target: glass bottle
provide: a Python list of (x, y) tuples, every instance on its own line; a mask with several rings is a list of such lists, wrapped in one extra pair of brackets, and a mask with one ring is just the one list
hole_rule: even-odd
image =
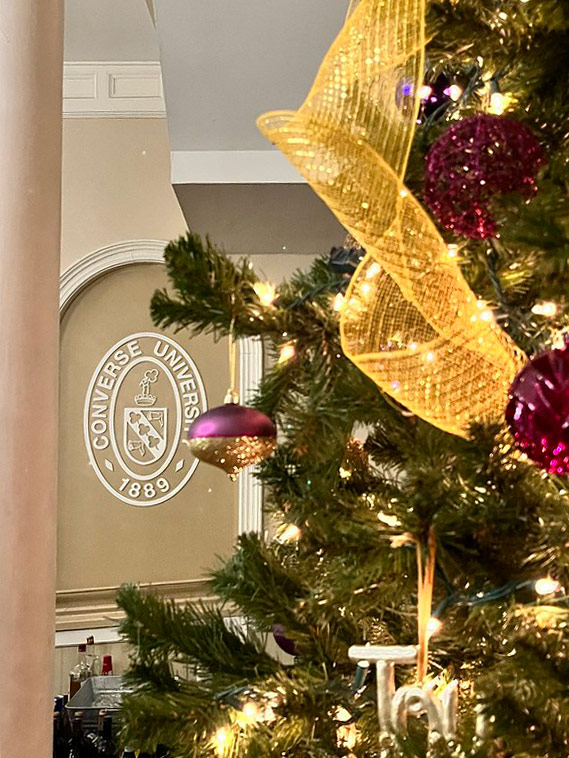
[(89, 755), (95, 757), (99, 756), (99, 748), (103, 739), (103, 725), (104, 719), (108, 712), (102, 708), (98, 713), (97, 720), (96, 731), (86, 737), (89, 744)]
[(86, 643), (86, 662), (90, 672), (90, 676), (98, 676), (100, 673), (100, 659), (96, 652), (94, 636), (88, 636)]
[[(69, 697), (66, 693), (65, 695), (61, 696), (62, 705), (61, 714), (61, 727), (62, 739), (68, 747), (71, 736), (71, 720), (70, 713), (66, 706), (69, 699)], [(65, 756), (67, 756), (67, 752), (65, 752)]]
[(65, 747), (62, 743), (61, 715), (58, 711), (54, 710), (53, 715), (53, 758), (63, 758), (63, 748)]
[(98, 711), (97, 726), (97, 736), (100, 741), (103, 735), (103, 724), (104, 720), (107, 715), (107, 710), (103, 709)]
[(113, 737), (113, 727), (112, 716), (108, 715), (105, 715), (103, 720), (102, 733), (102, 737), (98, 745), (98, 755), (102, 758), (114, 758), (116, 755), (116, 749)]
[(89, 677), (89, 670), (86, 659), (86, 644), (82, 644), (78, 646), (78, 658), (77, 663), (71, 671), (70, 674), (69, 697), (71, 698), (80, 688), (85, 680)]
[(83, 738), (82, 729), (83, 711), (78, 711), (73, 715), (71, 731), (71, 736), (69, 744), (69, 749), (68, 758), (84, 758), (83, 753)]
[(53, 724), (53, 754), (54, 758), (59, 758), (63, 755), (61, 749), (62, 743), (65, 739), (64, 732), (63, 712), (64, 708), (64, 700), (63, 696), (56, 696), (54, 699)]

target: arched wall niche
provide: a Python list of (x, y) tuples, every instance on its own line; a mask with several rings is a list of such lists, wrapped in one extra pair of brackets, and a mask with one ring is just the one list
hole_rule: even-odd
[[(166, 241), (142, 239), (125, 241), (96, 250), (86, 255), (60, 276), (60, 312), (62, 321), (76, 299), (88, 291), (89, 287), (111, 272), (142, 264), (162, 265)], [(108, 629), (109, 640), (113, 638), (113, 629), (120, 617), (113, 598), (119, 585), (107, 586), (92, 586), (58, 590), (56, 606), (56, 626), (58, 633), (59, 644), (75, 644), (75, 629), (82, 637), (85, 630), (98, 629), (98, 639), (104, 628)], [(262, 532), (262, 488), (249, 468), (241, 474), (238, 484), (238, 508), (237, 533)], [(242, 402), (247, 403), (256, 391), (263, 373), (263, 351), (260, 339), (250, 338), (239, 341), (239, 365), (240, 391)], [(203, 598), (207, 596), (205, 580), (179, 580), (152, 582), (152, 586), (160, 593), (181, 602), (191, 599)]]

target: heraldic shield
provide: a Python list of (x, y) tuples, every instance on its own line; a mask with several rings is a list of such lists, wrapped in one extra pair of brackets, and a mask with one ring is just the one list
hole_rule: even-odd
[(166, 449), (168, 412), (168, 408), (156, 408), (124, 407), (124, 450), (129, 459), (140, 465), (149, 465), (157, 462), (163, 456)]

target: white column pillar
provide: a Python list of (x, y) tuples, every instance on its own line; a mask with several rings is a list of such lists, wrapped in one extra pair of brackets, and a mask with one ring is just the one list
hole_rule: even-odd
[(0, 247), (0, 755), (4, 758), (49, 758), (51, 751), (55, 570), (57, 438), (58, 298), (60, 226), (62, 41), (63, 0), (0, 0)]

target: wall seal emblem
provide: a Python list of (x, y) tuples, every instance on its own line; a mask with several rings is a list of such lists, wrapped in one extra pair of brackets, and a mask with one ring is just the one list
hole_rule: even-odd
[(131, 335), (118, 342), (108, 350), (93, 373), (86, 396), (84, 411), (84, 436), (90, 463), (101, 482), (115, 497), (132, 506), (151, 506), (163, 503), (178, 493), (187, 484), (198, 464), (184, 441), (189, 428), (194, 419), (207, 410), (206, 394), (199, 371), (189, 355), (173, 340), (161, 334), (144, 332)]

